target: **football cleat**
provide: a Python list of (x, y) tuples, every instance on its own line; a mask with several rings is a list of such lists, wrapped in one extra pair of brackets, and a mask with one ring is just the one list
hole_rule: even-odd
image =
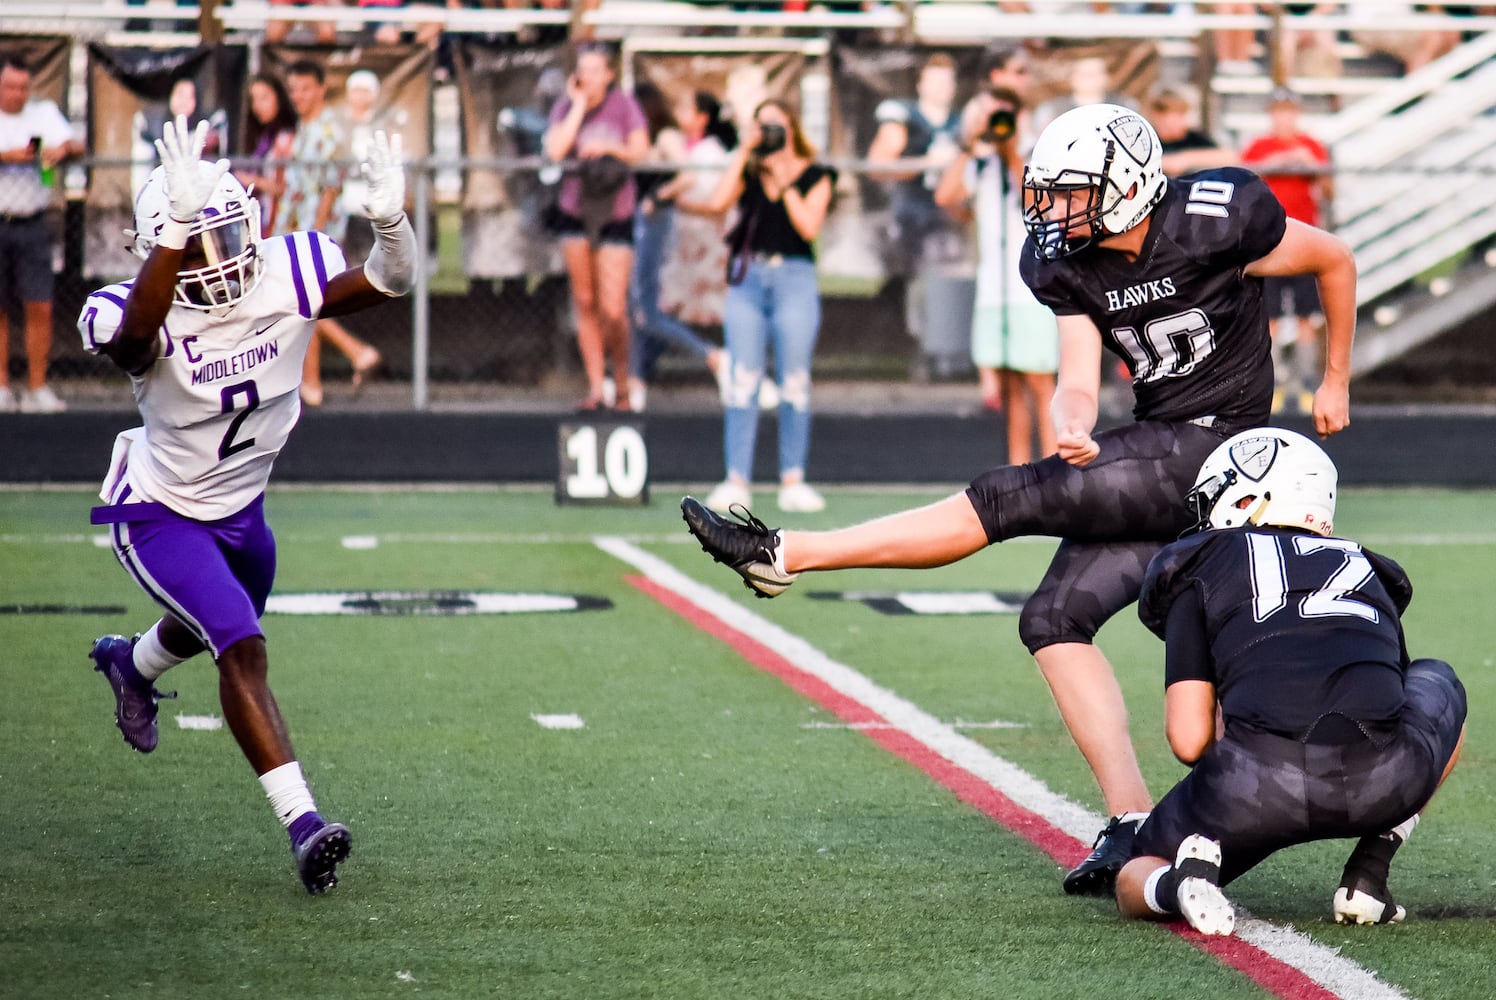
[(1113, 894), (1117, 874), (1131, 857), (1132, 846), (1143, 818), (1124, 820), (1120, 817), (1112, 817), (1096, 838), (1091, 854), (1064, 877), (1062, 884), (1065, 894), (1109, 897)]
[(340, 823), (324, 823), (313, 832), (300, 841), (293, 844), (293, 851), (299, 874), (308, 892), (314, 895), (323, 894), (338, 884), (336, 868), (351, 853), (351, 832)]
[(96, 640), (89, 655), (95, 662), (94, 669), (104, 675), (114, 694), (116, 705), (116, 724), (126, 741), (134, 750), (144, 753), (152, 752), (158, 744), (157, 701), (176, 697), (176, 692), (161, 693), (150, 683), (140, 678), (133, 666), (133, 650), (138, 637), (130, 640), (118, 634), (104, 636)]
[(1405, 908), (1394, 902), (1385, 884), (1376, 886), (1363, 879), (1352, 879), (1350, 885), (1343, 884), (1336, 890), (1333, 901), (1333, 912), (1336, 923), (1361, 925), (1403, 922), (1406, 915)]
[(1174, 867), (1180, 877), (1177, 888), (1177, 902), (1181, 913), (1194, 929), (1205, 935), (1230, 935), (1234, 928), (1234, 909), (1219, 888), (1221, 851), (1219, 843), (1198, 833), (1184, 839), (1177, 852)]
[(741, 504), (734, 504), (729, 511), (740, 523), (726, 520), (692, 497), (688, 496), (681, 501), (682, 515), (690, 531), (714, 560), (730, 567), (742, 577), (745, 585), (759, 597), (772, 598), (783, 592), (797, 579), (798, 574), (784, 571), (780, 550), (780, 532), (767, 527)]

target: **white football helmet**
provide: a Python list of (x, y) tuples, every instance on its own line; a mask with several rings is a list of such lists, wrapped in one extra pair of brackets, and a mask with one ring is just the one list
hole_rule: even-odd
[(1219, 445), (1203, 463), (1197, 481), (1186, 498), (1198, 520), (1194, 530), (1237, 527), (1245, 525), (1272, 525), (1304, 529), (1322, 535), (1332, 534), (1337, 484), (1337, 468), (1318, 444), (1301, 434), (1278, 428), (1266, 427), (1241, 432)]
[[(233, 175), (226, 172), (219, 180), (210, 200), (190, 226), (184, 267), (179, 273), (174, 293), (175, 302), (194, 309), (221, 309), (234, 305), (252, 291), (261, 277), (262, 263), (257, 247), (261, 239), (259, 204)], [(148, 256), (169, 216), (170, 202), (166, 191), (165, 168), (157, 165), (141, 189), (135, 202), (134, 229), (125, 232), (132, 240), (131, 250), (142, 259)], [(211, 163), (201, 160), (198, 170), (206, 172), (215, 169)]]
[(1139, 224), (1162, 198), (1166, 187), (1160, 140), (1152, 126), (1137, 112), (1115, 104), (1095, 104), (1078, 107), (1059, 116), (1044, 129), (1035, 145), (1024, 172), (1024, 223), (1041, 259), (1054, 260), (1074, 253), (1107, 236), (1119, 235)]

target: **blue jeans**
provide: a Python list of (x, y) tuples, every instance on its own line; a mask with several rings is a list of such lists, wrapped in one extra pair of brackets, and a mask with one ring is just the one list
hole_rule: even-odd
[(778, 412), (780, 477), (803, 472), (809, 450), (811, 365), (822, 313), (814, 261), (796, 257), (776, 261), (753, 258), (742, 283), (728, 287), (723, 327), (731, 368), (726, 404), (724, 438), (727, 474), (750, 482), (759, 416), (758, 393), (765, 372), (768, 349), (772, 341), (781, 399)]
[(701, 337), (688, 326), (660, 309), (661, 271), (671, 244), (676, 209), (661, 206), (650, 213), (636, 211), (634, 219), (634, 266), (629, 294), (629, 314), (632, 330), (630, 353), (630, 374), (646, 380), (652, 375), (657, 359), (673, 344), (705, 360), (715, 346)]

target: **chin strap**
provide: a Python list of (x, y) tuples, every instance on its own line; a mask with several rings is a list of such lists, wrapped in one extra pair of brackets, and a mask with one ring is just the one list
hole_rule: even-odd
[(416, 252), (414, 231), (404, 211), (392, 219), (373, 221), (375, 244), (364, 265), (364, 275), (373, 287), (390, 297), (398, 297), (409, 293), (414, 285)]

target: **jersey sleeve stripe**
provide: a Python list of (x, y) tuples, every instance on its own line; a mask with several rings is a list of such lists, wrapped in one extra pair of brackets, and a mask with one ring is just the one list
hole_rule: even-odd
[(298, 302), (298, 314), (306, 319), (313, 319), (310, 302), (308, 296), (297, 246), (299, 234), (292, 234), (286, 241), (291, 260), (291, 268), (294, 286)]
[(311, 253), (314, 271), (316, 276), (318, 289), (325, 292), (328, 277), (322, 242), (326, 237), (321, 234), (312, 234), (310, 242)]
[(114, 293), (107, 289), (100, 289), (93, 294), (97, 296), (113, 303), (123, 309), (126, 304), (125, 298)]

